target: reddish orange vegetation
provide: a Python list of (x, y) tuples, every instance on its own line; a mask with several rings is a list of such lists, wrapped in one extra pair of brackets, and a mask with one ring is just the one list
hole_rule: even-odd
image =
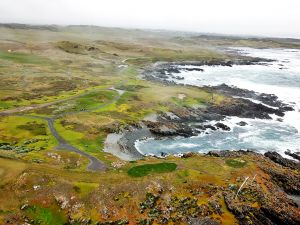
[[(255, 224), (255, 216), (264, 216), (260, 208), (265, 208), (277, 216), (277, 212), (284, 214), (288, 210), (288, 218), (297, 218), (299, 211), (287, 197), (285, 193), (279, 190), (277, 185), (273, 183), (272, 178), (265, 167), (280, 171), (288, 171), (287, 169), (277, 165), (261, 156), (254, 154), (245, 154), (225, 158), (194, 155), (185, 159), (170, 157), (164, 161), (175, 162), (178, 166), (176, 171), (168, 173), (154, 174), (138, 178), (132, 178), (127, 175), (127, 170), (133, 166), (129, 162), (120, 168), (99, 173), (93, 173), (67, 170), (44, 164), (23, 164), (20, 168), (8, 182), (5, 187), (0, 189), (1, 207), (2, 212), (0, 218), (10, 224), (21, 220), (22, 215), (26, 215), (26, 209), (20, 210), (22, 206), (37, 206), (50, 209), (61, 213), (71, 221), (85, 224), (81, 221), (90, 220), (94, 222), (117, 221), (124, 219), (130, 224), (135, 224), (142, 219), (152, 219), (153, 224), (161, 224), (161, 220), (168, 221), (167, 224), (184, 224), (195, 216), (199, 218), (209, 218), (223, 224), (237, 224), (239, 219), (234, 214), (238, 211), (246, 216), (247, 220), (251, 221)], [(230, 167), (224, 162), (228, 159), (237, 159), (242, 159), (247, 162), (245, 166), (240, 168)], [(153, 158), (147, 158), (135, 164), (155, 163), (161, 160)], [(243, 182), (246, 176), (250, 177), (248, 182), (236, 197), (237, 190)], [(4, 162), (15, 162), (7, 159), (0, 159)], [(291, 172), (299, 175), (299, 171), (290, 171)]]

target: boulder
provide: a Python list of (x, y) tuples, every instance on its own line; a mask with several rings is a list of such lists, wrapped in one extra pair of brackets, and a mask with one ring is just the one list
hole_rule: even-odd
[(215, 124), (216, 127), (222, 130), (226, 131), (230, 131), (232, 129), (230, 127), (220, 122), (219, 122)]
[(247, 122), (241, 121), (236, 124), (240, 126), (245, 126), (249, 124), (245, 123)]

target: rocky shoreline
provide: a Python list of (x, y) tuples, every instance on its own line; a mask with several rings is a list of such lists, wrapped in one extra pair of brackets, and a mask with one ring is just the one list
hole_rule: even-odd
[[(204, 216), (212, 215), (212, 212), (222, 215), (224, 213), (220, 204), (220, 199), (223, 199), (227, 209), (232, 213), (241, 225), (248, 225), (252, 224), (257, 225), (265, 224), (263, 225), (284, 224), (295, 225), (300, 223), (299, 215), (300, 201), (300, 163), (284, 158), (275, 152), (268, 152), (264, 155), (251, 151), (237, 150), (239, 151), (211, 151), (201, 157), (214, 158), (220, 158), (228, 162), (250, 163), (254, 166), (251, 171), (245, 172), (244, 176), (239, 177), (235, 180), (228, 180), (229, 184), (225, 187), (219, 186), (212, 186), (209, 194), (211, 197), (208, 203), (209, 207), (203, 204), (199, 207), (191, 202), (198, 193), (195, 189), (191, 190), (192, 196), (181, 199), (185, 204), (179, 207), (173, 209), (185, 212), (184, 216), (178, 220), (182, 219), (188, 224), (202, 224), (203, 216), (207, 220), (205, 224), (221, 224), (216, 220)], [(148, 193), (147, 195), (155, 196), (156, 199), (164, 198), (164, 193), (162, 189), (159, 193)], [(199, 157), (199, 153), (185, 153), (180, 156), (186, 158)], [(189, 208), (194, 208), (195, 216), (198, 212), (201, 216), (194, 219), (188, 213)], [(141, 207), (142, 213), (147, 209), (142, 202)], [(167, 204), (164, 200), (160, 204)], [(161, 218), (158, 214), (157, 221)], [(237, 181), (240, 185), (235, 184)], [(167, 210), (162, 216), (168, 212)]]
[[(190, 108), (184, 107), (175, 109), (171, 112), (163, 112), (156, 115), (156, 121), (145, 120), (134, 126), (129, 126), (124, 130), (119, 140), (117, 141), (120, 147), (120, 152), (126, 152), (128, 159), (133, 160), (139, 159), (144, 156), (136, 149), (135, 144), (136, 141), (151, 138), (161, 139), (161, 138), (188, 137), (196, 136), (207, 131), (213, 131), (217, 130), (230, 131), (231, 128), (221, 122), (228, 116), (235, 116), (240, 118), (240, 122), (236, 125), (243, 126), (247, 125), (243, 118), (273, 119), (269, 114), (274, 114), (278, 116), (278, 121), (286, 112), (294, 109), (277, 100), (273, 95), (260, 94), (256, 94), (249, 92), (252, 96), (255, 95), (258, 99), (263, 95), (264, 97), (264, 101), (270, 102), (274, 105), (277, 105), (277, 108), (271, 108), (260, 103), (255, 103), (247, 99), (233, 99), (233, 103), (219, 106), (212, 105), (204, 109), (202, 108)], [(120, 158), (120, 154), (115, 154)], [(231, 86), (230, 89), (235, 90)], [(217, 121), (212, 123), (211, 121)], [(166, 153), (162, 153), (163, 156)]]
[(230, 158), (250, 156), (256, 158), (255, 162), (259, 168), (269, 175), (271, 180), (274, 183), (269, 183), (266, 187), (272, 195), (265, 193), (257, 182), (256, 184), (252, 181), (256, 179), (255, 175), (249, 183), (248, 181), (248, 190), (247, 194), (259, 200), (261, 207), (256, 208), (244, 202), (250, 199), (241, 197), (239, 202), (236, 197), (230, 193), (225, 193), (224, 197), (227, 208), (234, 214), (239, 221), (239, 224), (299, 224), (300, 190), (300, 182), (299, 184), (300, 176), (300, 163), (284, 158), (275, 152), (268, 152), (263, 155), (250, 151), (210, 151), (207, 155), (211, 157), (215, 157)]
[[(286, 112), (295, 110), (290, 106), (280, 101), (277, 96), (263, 93), (257, 93), (253, 91), (232, 87), (223, 84), (218, 86), (202, 88), (213, 93), (221, 94), (231, 99), (230, 104), (216, 105), (211, 104), (204, 108), (200, 108), (178, 107), (169, 112), (160, 112), (150, 119), (146, 118), (135, 126), (131, 126), (126, 128), (117, 142), (120, 147), (121, 153), (125, 151), (131, 160), (139, 159), (144, 157), (136, 148), (135, 141), (150, 138), (172, 138), (180, 136), (185, 137), (195, 136), (208, 131), (220, 130), (227, 131), (232, 129), (222, 122), (227, 116), (235, 116), (240, 118), (237, 126), (244, 126), (248, 124), (242, 120), (246, 118), (272, 119), (271, 115), (276, 115), (279, 122)], [(225, 159), (248, 158), (254, 160), (256, 166), (266, 173), (270, 177), (262, 179), (262, 181), (256, 181), (256, 173), (249, 182), (245, 178), (245, 187), (240, 187), (241, 193), (238, 198), (239, 189), (233, 185), (229, 187), (232, 191), (223, 190), (224, 202), (229, 211), (234, 214), (240, 224), (246, 225), (253, 224), (299, 224), (300, 190), (300, 153), (287, 151), (284, 153), (296, 160), (288, 159), (273, 151), (266, 152), (264, 155), (253, 151), (248, 151), (238, 150), (236, 151), (211, 151), (204, 155), (208, 157), (220, 157)], [(167, 85), (180, 85), (173, 82), (168, 81), (164, 74), (172, 72), (176, 74), (176, 69), (173, 65), (192, 65), (188, 64), (159, 64), (157, 69), (153, 74), (148, 71), (144, 74), (144, 78), (150, 80), (157, 82), (161, 82)], [(199, 153), (184, 153), (179, 156), (185, 158), (192, 157)], [(251, 200), (259, 202), (260, 208), (250, 204)], [(221, 207), (212, 203), (213, 210), (217, 210)], [(223, 63), (219, 65), (232, 66), (231, 62)], [(215, 221), (211, 220), (206, 224), (220, 224)], [(168, 157), (163, 151), (160, 156), (154, 157)], [(262, 63), (260, 62), (243, 62), (251, 64)], [(207, 65), (207, 63), (200, 63), (194, 65)], [(164, 67), (164, 71), (160, 69)], [(213, 63), (210, 65), (217, 65)]]
[(180, 80), (183, 78), (175, 74), (179, 74), (182, 70), (187, 71), (204, 71), (200, 66), (224, 66), (231, 67), (234, 65), (265, 65), (276, 60), (253, 57), (242, 57), (242, 58), (231, 60), (206, 60), (200, 62), (198, 61), (173, 62), (158, 62), (154, 64), (151, 68), (146, 69), (143, 73), (143, 79), (150, 80), (156, 82), (161, 82), (168, 85), (176, 85), (176, 83), (167, 79), (171, 77), (178, 80)]
[[(244, 126), (248, 124), (242, 118), (251, 119), (272, 119), (271, 115), (276, 115), (279, 122), (286, 112), (295, 110), (293, 107), (280, 101), (277, 96), (272, 94), (258, 93), (248, 90), (222, 84), (217, 86), (212, 86), (196, 87), (209, 92), (223, 95), (230, 99), (230, 103), (219, 105), (209, 104), (204, 108), (178, 107), (169, 112), (161, 112), (156, 115), (154, 120), (149, 120), (146, 118), (138, 124), (134, 126), (129, 126), (123, 130), (121, 137), (115, 142), (119, 147), (119, 152), (107, 151), (123, 159), (132, 160), (140, 159), (144, 156), (136, 149), (135, 142), (141, 140), (152, 138), (159, 139), (163, 138), (186, 137), (190, 137), (216, 130), (230, 131), (231, 128), (226, 125), (222, 122), (226, 117), (234, 116), (240, 118), (239, 126)], [(250, 65), (265, 64), (274, 60), (258, 58), (247, 58), (247, 59), (231, 61), (215, 61), (167, 63), (157, 63), (150, 69), (143, 71), (143, 77), (144, 79), (173, 86), (183, 86), (167, 79), (170, 73), (179, 73), (178, 66), (192, 66), (187, 70), (202, 70), (198, 66), (206, 65), (210, 66), (223, 65), (221, 66), (244, 65)], [(127, 157), (122, 157), (125, 152)], [(196, 86), (186, 85), (184, 86), (190, 86), (194, 88)], [(161, 156), (167, 155), (162, 152)]]

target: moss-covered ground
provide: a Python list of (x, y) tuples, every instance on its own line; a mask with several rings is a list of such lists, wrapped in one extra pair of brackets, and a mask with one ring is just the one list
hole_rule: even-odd
[[(198, 199), (198, 204), (204, 204), (208, 202), (211, 197), (207, 192), (214, 186), (226, 187), (231, 183), (240, 184), (236, 179), (245, 175), (253, 175), (258, 172), (254, 164), (247, 158), (248, 163), (246, 167), (237, 169), (227, 165), (225, 160), (220, 158), (214, 158), (195, 155), (187, 159), (173, 158), (166, 159), (162, 164), (160, 159), (148, 158), (139, 162), (128, 163), (117, 169), (113, 169), (109, 171), (100, 173), (92, 173), (59, 169), (54, 165), (33, 164), (1, 158), (1, 179), (2, 187), (0, 190), (2, 218), (10, 214), (11, 210), (18, 210), (24, 203), (29, 205), (21, 213), (27, 215), (36, 223), (43, 220), (42, 224), (51, 224), (51, 220), (58, 224), (64, 224), (67, 210), (67, 207), (60, 210), (55, 207), (61, 207), (65, 198), (67, 198), (68, 204), (78, 204), (78, 211), (71, 216), (88, 217), (95, 221), (99, 221), (103, 220), (104, 212), (101, 211), (102, 207), (108, 207), (111, 220), (116, 220), (122, 218), (130, 219), (134, 222), (137, 218), (144, 218), (147, 214), (140, 213), (139, 204), (146, 197), (146, 193), (151, 193), (156, 194), (157, 189), (162, 188), (165, 194), (170, 194), (174, 197), (181, 198), (189, 196), (193, 196)], [(224, 203), (221, 209), (225, 212), (222, 215), (214, 214), (212, 215), (225, 223), (230, 224), (235, 221), (232, 215), (226, 209)], [(4, 197), (7, 190), (11, 185), (18, 185), (10, 192), (11, 198)], [(160, 201), (165, 197), (162, 194)], [(114, 214), (110, 213), (113, 208)], [(203, 193), (198, 195), (197, 191)], [(221, 205), (222, 199), (219, 199)], [(130, 215), (128, 210), (131, 210)]]

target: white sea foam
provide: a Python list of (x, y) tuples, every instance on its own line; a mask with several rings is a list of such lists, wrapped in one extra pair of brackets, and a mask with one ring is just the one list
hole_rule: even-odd
[[(200, 66), (205, 71), (190, 71), (184, 70), (178, 75), (185, 78), (182, 80), (174, 80), (175, 82), (201, 86), (208, 85), (215, 86), (223, 83), (241, 88), (255, 91), (260, 93), (275, 94), (282, 101), (293, 106), (296, 111), (286, 112), (282, 122), (278, 121), (278, 116), (274, 115), (270, 115), (274, 120), (247, 119), (243, 119), (236, 117), (228, 117), (222, 122), (231, 128), (231, 132), (217, 131), (211, 131), (207, 134), (200, 134), (199, 136), (191, 138), (178, 138), (174, 140), (151, 140), (141, 143), (137, 143), (139, 149), (142, 153), (146, 153), (149, 147), (154, 154), (161, 152), (168, 152), (171, 154), (190, 151), (196, 151), (205, 152), (211, 150), (242, 149), (256, 149), (257, 151), (276, 150), (281, 153), (288, 149), (296, 151), (300, 151), (300, 51), (287, 49), (262, 49), (240, 48), (235, 50), (250, 56), (272, 59), (277, 60), (266, 65), (236, 65), (231, 67), (223, 66)], [(241, 121), (245, 121), (248, 125), (241, 127), (236, 124)], [(182, 68), (193, 68), (196, 66), (182, 66)], [(248, 99), (256, 103), (262, 103), (256, 100)], [(218, 121), (210, 121), (211, 125)], [(174, 79), (170, 77), (170, 80)]]

